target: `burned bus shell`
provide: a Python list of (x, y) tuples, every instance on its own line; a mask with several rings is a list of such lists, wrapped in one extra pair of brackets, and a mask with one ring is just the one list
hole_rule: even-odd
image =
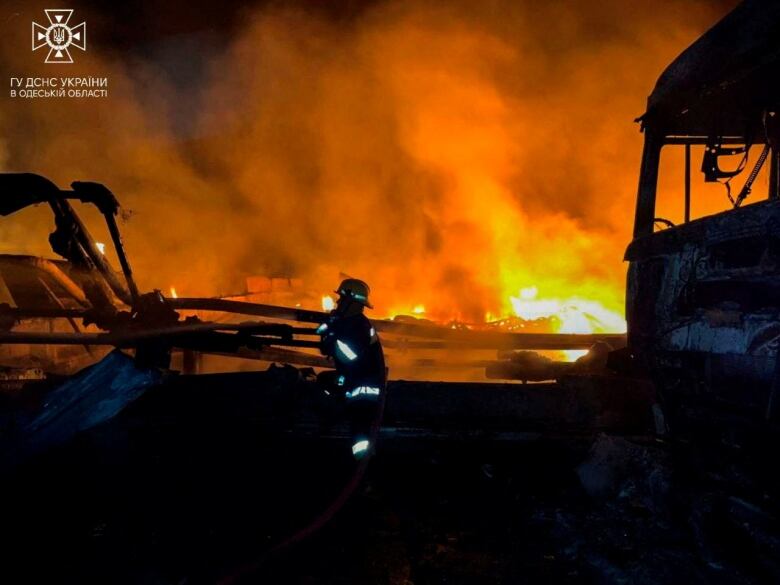
[[(780, 200), (778, 194), (780, 139), (780, 3), (761, 0), (745, 1), (686, 50), (663, 72), (648, 100), (648, 110), (640, 119), (645, 136), (633, 237), (624, 257), (629, 261), (626, 310), (631, 353), (651, 374), (672, 418), (694, 404), (754, 420), (775, 418), (778, 345), (780, 338)], [(671, 145), (684, 148), (684, 219), (678, 226), (657, 214), (657, 199), (661, 152)], [(727, 211), (691, 220), (691, 175), (699, 172), (698, 161), (692, 174), (691, 151), (704, 146), (701, 170), (705, 181), (729, 184)], [(725, 158), (744, 155), (738, 168), (725, 169)], [(760, 170), (768, 179), (751, 183)]]

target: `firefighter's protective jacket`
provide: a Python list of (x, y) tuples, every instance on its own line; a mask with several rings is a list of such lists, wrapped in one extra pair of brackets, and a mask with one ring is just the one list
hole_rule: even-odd
[(355, 397), (363, 395), (369, 396), (384, 389), (386, 373), (384, 356), (380, 341), (370, 321), (362, 314), (347, 316), (332, 315), (327, 322), (323, 323), (318, 330), (321, 336), (321, 349), (323, 354), (333, 357), (339, 377), (339, 383), (349, 394), (365, 387), (369, 390), (361, 390)]

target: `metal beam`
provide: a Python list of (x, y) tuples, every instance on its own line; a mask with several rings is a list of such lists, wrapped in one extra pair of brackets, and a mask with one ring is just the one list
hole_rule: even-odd
[[(459, 329), (423, 323), (415, 323), (384, 320), (371, 320), (377, 331), (398, 335), (439, 340), (438, 342), (404, 342), (403, 347), (410, 349), (587, 349), (599, 340), (620, 348), (626, 344), (626, 335), (621, 333), (615, 334), (579, 334), (517, 333), (477, 330), (465, 328)], [(321, 323), (327, 319), (329, 313), (254, 303), (216, 299), (178, 298), (166, 300), (172, 308), (180, 309), (218, 311), (263, 316), (269, 318), (302, 322)], [(382, 341), (388, 347), (392, 347), (392, 341)]]

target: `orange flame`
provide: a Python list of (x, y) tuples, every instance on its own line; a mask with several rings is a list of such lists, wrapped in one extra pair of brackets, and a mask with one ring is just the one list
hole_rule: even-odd
[[(172, 106), (186, 106), (191, 88), (154, 79), (160, 68), (152, 62), (141, 76), (94, 51), (86, 56), (95, 75), (116, 75), (124, 86), (110, 100), (95, 100), (90, 108), (76, 108), (70, 100), (9, 100), (2, 118), (16, 121), (0, 143), (0, 162), (5, 163), (6, 144), (27, 143), (12, 165), (34, 168), (60, 182), (95, 177), (68, 174), (100, 160), (101, 177), (112, 190), (131, 198), (138, 217), (123, 227), (141, 289), (148, 290), (175, 279), (193, 297), (239, 290), (246, 274), (285, 273), (305, 280), (309, 291), (331, 290), (340, 272), (358, 275), (371, 284), (375, 318), (399, 313), (417, 315), (442, 323), (488, 321), (513, 316), (531, 320), (547, 318), (557, 331), (615, 330), (623, 328), (624, 248), (631, 237), (630, 225), (642, 137), (631, 121), (640, 112), (659, 70), (714, 21), (718, 7), (676, 0), (674, 10), (659, 11), (650, 3), (538, 3), (524, 2), (474, 3), (463, 0), (438, 4), (429, 2), (365, 3), (367, 14), (346, 26), (315, 11), (263, 8), (247, 15), (225, 48), (208, 61), (198, 93), (206, 107), (185, 111), (196, 148), (169, 124), (160, 124)], [(26, 236), (39, 219), (31, 217), (0, 230), (0, 251), (19, 253), (19, 243), (29, 239), (32, 253), (40, 254), (39, 239)], [(27, 58), (3, 46), (0, 55), (18, 70)], [(134, 86), (136, 78), (153, 81), (155, 100), (137, 99), (146, 89)], [(228, 169), (230, 181), (217, 172), (204, 174), (204, 169)], [(597, 40), (592, 32), (600, 27), (611, 33)], [(322, 297), (323, 310), (331, 310), (334, 299)], [(79, 148), (71, 148), (71, 136), (79, 135)]]

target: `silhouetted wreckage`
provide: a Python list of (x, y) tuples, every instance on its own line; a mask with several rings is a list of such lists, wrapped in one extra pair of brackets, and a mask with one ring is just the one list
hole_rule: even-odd
[[(274, 446), (274, 454), (304, 450), (308, 468), (315, 469), (311, 454), (344, 468), (337, 455), (349, 437), (343, 402), (332, 398), (317, 381), (313, 368), (332, 367), (320, 354), (316, 326), (325, 321), (326, 313), (250, 302), (210, 298), (168, 298), (159, 291), (139, 292), (115, 221), (121, 210), (115, 196), (102, 185), (77, 182), (64, 191), (43, 177), (29, 174), (0, 174), (1, 214), (8, 216), (30, 205), (46, 204), (53, 210), (56, 228), (49, 238), (53, 249), (63, 260), (7, 255), (0, 257), (3, 297), (0, 306), (0, 346), (3, 356), (0, 467), (8, 477), (17, 477), (30, 499), (30, 482), (40, 487), (39, 476), (72, 457), (114, 485), (150, 472), (135, 461), (184, 441), (187, 454), (165, 455), (169, 462), (185, 461), (201, 448), (204, 435), (210, 437), (206, 452), (221, 448), (249, 458)], [(533, 368), (506, 377), (547, 381), (541, 384), (390, 381), (379, 443), (380, 453), (399, 454), (456, 445), (478, 450), (538, 441), (542, 438), (573, 440), (578, 445), (601, 430), (642, 435), (652, 428), (653, 387), (639, 383), (627, 394), (603, 364), (571, 382), (560, 372), (540, 372)], [(495, 359), (478, 361), (476, 367), (492, 369), (531, 349), (583, 349), (595, 344), (624, 345), (623, 335), (576, 335), (520, 334), (401, 320), (373, 322), (388, 348), (407, 357), (421, 351), (467, 356), (474, 351), (495, 350)], [(74, 209), (71, 200), (96, 206), (105, 220), (121, 270), (117, 273)], [(199, 374), (198, 363), (203, 355), (232, 356), (274, 363), (267, 371)], [(251, 320), (207, 322), (194, 314), (237, 315)], [(116, 462), (109, 470), (94, 461), (94, 447)], [(264, 468), (290, 475), (289, 462), (275, 460)], [(200, 462), (207, 469), (218, 472), (208, 454)], [(422, 368), (437, 358), (410, 359)], [(170, 368), (175, 354), (181, 365), (179, 372)], [(273, 532), (274, 521), (262, 519)], [(94, 446), (83, 451), (83, 441)], [(214, 558), (235, 558), (230, 553)]]
[[(55, 214), (56, 229), (49, 238), (53, 248), (65, 261), (15, 256), (0, 257), (5, 286), (13, 302), (0, 305), (0, 316), (5, 324), (0, 339), (3, 346), (61, 346), (78, 348), (84, 360), (94, 360), (94, 352), (116, 348), (99, 363), (73, 375), (61, 388), (54, 388), (41, 417), (32, 425), (16, 427), (16, 433), (43, 432), (43, 426), (67, 426), (78, 431), (79, 425), (53, 411), (85, 407), (96, 393), (110, 392), (100, 400), (115, 400), (124, 405), (139, 397), (132, 375), (128, 386), (107, 386), (76, 392), (72, 391), (82, 376), (88, 388), (94, 372), (117, 368), (117, 376), (130, 362), (142, 375), (144, 389), (150, 378), (160, 382), (176, 375), (169, 369), (173, 351), (185, 353), (183, 364), (193, 384), (202, 385), (210, 378), (199, 379), (193, 371), (198, 354), (228, 355), (313, 367), (329, 367), (329, 362), (317, 353), (300, 351), (319, 348), (318, 335), (312, 325), (323, 322), (327, 314), (315, 311), (212, 298), (167, 298), (159, 291), (139, 293), (115, 220), (120, 206), (111, 192), (100, 184), (75, 182), (70, 190), (61, 190), (43, 177), (26, 174), (0, 175), (4, 215), (9, 215), (31, 204), (47, 203)], [(397, 416), (401, 434), (425, 436), (431, 427), (446, 428), (448, 415), (459, 425), (470, 417), (475, 431), (497, 425), (496, 431), (510, 437), (512, 432), (548, 428), (560, 432), (563, 421), (573, 432), (601, 428), (595, 414), (607, 397), (598, 383), (588, 390), (580, 385), (574, 400), (569, 389), (551, 385), (523, 388), (511, 385), (394, 382), (387, 417)], [(530, 347), (540, 349), (582, 349), (597, 343), (623, 344), (622, 335), (578, 335), (526, 334), (468, 330), (404, 321), (375, 321), (375, 325), (389, 348), (408, 353), (420, 349), (449, 351), (496, 350), (497, 360), (483, 362), (489, 371), (504, 364), (514, 351)], [(69, 202), (73, 199), (95, 205), (105, 219), (122, 269), (117, 274)], [(30, 368), (6, 368), (6, 378), (21, 396), (24, 392), (23, 381), (35, 370), (34, 386), (46, 384), (45, 365), (50, 365), (57, 379), (56, 355), (47, 362), (33, 361)], [(274, 321), (208, 322), (193, 316), (182, 318), (178, 310), (230, 313), (269, 319)], [(15, 325), (29, 320), (64, 321), (73, 330), (17, 330)], [(559, 377), (557, 372), (530, 369), (502, 377), (549, 381)], [(121, 409), (98, 416), (92, 424), (103, 421)], [(315, 435), (310, 419), (303, 434)], [(636, 395), (641, 404), (648, 399), (647, 393)], [(632, 420), (639, 430), (648, 421)], [(30, 290), (46, 293), (40, 301)], [(414, 421), (414, 427), (404, 430), (405, 421)], [(263, 402), (262, 390), (258, 390), (258, 402)], [(582, 414), (586, 403), (591, 415)], [(23, 285), (28, 281), (40, 286)]]

